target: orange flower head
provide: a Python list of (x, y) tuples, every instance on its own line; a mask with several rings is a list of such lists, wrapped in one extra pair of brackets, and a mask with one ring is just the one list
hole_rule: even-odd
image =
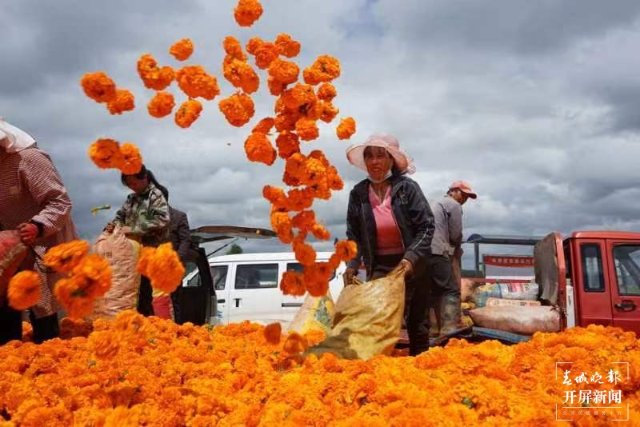
[(267, 81), (270, 94), (274, 96), (279, 96), (283, 93), (287, 86), (287, 84), (273, 78), (274, 77), (269, 76)]
[(183, 61), (189, 58), (192, 54), (194, 49), (193, 42), (188, 38), (184, 38), (174, 43), (170, 48), (169, 53), (173, 56), (179, 61)]
[(297, 184), (289, 184), (287, 185), (297, 186), (305, 175), (306, 171), (306, 158), (303, 154), (299, 153), (294, 153), (286, 159), (285, 166), (285, 175), (287, 175), (298, 182)]
[(303, 117), (299, 119), (296, 123), (296, 132), (300, 138), (305, 141), (313, 140), (318, 138), (319, 134), (319, 130), (315, 122), (317, 121)]
[(181, 104), (181, 105), (175, 114), (174, 120), (177, 125), (182, 128), (186, 128), (190, 127), (193, 122), (198, 119), (203, 108), (201, 103), (197, 100), (193, 99), (189, 99)]
[(107, 103), (107, 107), (110, 113), (113, 115), (121, 114), (126, 111), (132, 111), (135, 107), (135, 98), (133, 94), (128, 90), (124, 89), (117, 89), (115, 98)]
[(224, 61), (223, 72), (224, 77), (234, 86), (241, 89), (245, 92), (249, 94), (256, 92), (258, 90), (260, 81), (258, 75), (251, 66), (247, 62), (230, 57), (229, 57)]
[(208, 100), (213, 100), (220, 92), (216, 77), (209, 74), (203, 66), (199, 65), (194, 65), (181, 68), (176, 74), (176, 79), (180, 88), (185, 94), (191, 98), (201, 97)]
[(248, 27), (252, 25), (256, 21), (259, 19), (263, 12), (262, 4), (257, 0), (239, 0), (237, 5), (234, 10), (234, 17), (239, 26)]
[(331, 83), (325, 82), (327, 83), (323, 83), (318, 87), (317, 94), (318, 99), (329, 102), (333, 100), (337, 96), (337, 92), (335, 87)]
[(142, 247), (136, 268), (136, 271), (144, 275), (147, 275), (147, 271), (150, 269), (151, 261), (155, 255), (157, 249), (154, 247), (148, 247), (144, 246), (146, 247)]
[(255, 112), (254, 104), (251, 97), (243, 93), (236, 93), (224, 99), (219, 102), (219, 108), (229, 123), (234, 126), (241, 127), (250, 121)]
[(102, 257), (96, 254), (89, 254), (82, 258), (80, 262), (75, 266), (72, 272), (72, 276), (79, 286), (83, 294), (82, 296), (93, 299), (102, 296), (107, 292), (111, 285), (112, 273), (110, 265), (108, 261)]
[(284, 33), (280, 33), (276, 38), (275, 43), (278, 49), (279, 54), (284, 56), (290, 58), (294, 57), (298, 55), (300, 51), (301, 45), (298, 41), (294, 40), (289, 34)]
[(57, 281), (54, 290), (55, 296), (67, 313), (70, 318), (76, 319), (84, 317), (92, 313), (94, 300), (87, 297), (86, 293), (82, 287), (82, 284), (76, 277), (72, 276), (71, 277), (61, 279)]
[(328, 230), (322, 225), (317, 223), (312, 226), (311, 231), (315, 238), (319, 240), (329, 240), (330, 236), (330, 234)]
[(265, 42), (264, 40), (258, 37), (253, 37), (248, 40), (248, 41), (246, 45), (246, 50), (249, 54), (254, 55), (255, 55), (257, 51)]
[(348, 262), (349, 261), (356, 257), (357, 253), (357, 244), (355, 241), (347, 240), (341, 240), (337, 242), (335, 249), (335, 253), (339, 258), (342, 261)]
[(105, 138), (101, 138), (92, 143), (88, 152), (89, 156), (96, 166), (103, 169), (108, 168), (117, 168), (120, 164), (122, 160), (119, 144), (118, 142), (112, 139)]
[(283, 189), (279, 187), (275, 187), (270, 185), (265, 185), (263, 188), (263, 197), (269, 201), (276, 209), (282, 209), (286, 205), (287, 199)]
[(83, 240), (73, 240), (55, 246), (49, 249), (45, 254), (43, 258), (43, 263), (48, 267), (59, 273), (68, 273), (72, 271), (89, 252), (90, 246), (88, 242)]
[(300, 264), (304, 265), (305, 267), (314, 264), (316, 259), (316, 252), (311, 245), (304, 243), (300, 238), (295, 238), (293, 241), (293, 249), (296, 258)]
[(299, 118), (299, 115), (285, 113), (287, 114), (277, 114), (274, 120), (274, 126), (278, 132), (291, 131), (295, 131), (295, 127), (296, 123)]
[(343, 189), (344, 183), (337, 170), (334, 166), (327, 167), (327, 179), (330, 189), (335, 191), (339, 191)]
[(268, 42), (263, 42), (255, 51), (255, 55), (256, 66), (261, 69), (267, 69), (270, 65), (278, 56), (278, 50), (276, 46), (272, 43)]
[(276, 139), (276, 145), (278, 149), (278, 154), (281, 158), (286, 159), (292, 155), (300, 152), (300, 145), (298, 136), (294, 133), (287, 131), (282, 131)]
[(312, 210), (304, 210), (295, 215), (292, 219), (292, 223), (293, 227), (300, 229), (302, 231), (307, 232), (311, 231), (316, 222), (315, 212)]
[[(323, 104), (323, 108), (322, 113), (320, 117), (320, 120), (325, 121), (323, 122), (329, 123), (336, 117), (339, 112), (339, 109), (335, 107), (332, 103), (328, 102), (324, 102)], [(355, 131), (355, 121), (354, 123), (354, 133)]]
[(290, 354), (294, 354), (304, 352), (308, 348), (308, 344), (305, 338), (296, 332), (292, 332), (287, 337), (283, 346), (283, 351)]
[(141, 170), (143, 162), (140, 152), (138, 148), (135, 144), (129, 143), (125, 143), (120, 146), (122, 161), (119, 168), (123, 174), (128, 175), (137, 174)]
[(11, 278), (8, 285), (7, 295), (9, 304), (12, 308), (18, 311), (26, 310), (28, 308), (37, 304), (40, 299), (41, 293), (41, 279), (37, 272), (26, 270), (18, 273)]
[(272, 323), (267, 325), (264, 329), (264, 336), (267, 342), (275, 345), (279, 344), (281, 338), (282, 332), (282, 328), (280, 323), (276, 322), (277, 323)]
[(267, 165), (272, 165), (276, 158), (276, 151), (266, 135), (262, 133), (252, 133), (245, 142), (244, 146), (247, 157), (250, 161), (263, 163)]
[[(171, 242), (159, 245), (153, 253), (145, 253), (147, 259), (142, 262), (142, 266), (138, 264), (138, 269), (146, 276), (150, 279), (153, 288), (167, 293), (171, 293), (179, 286), (185, 271), (184, 267), (178, 255), (173, 248)], [(143, 272), (140, 267), (145, 267)]]
[(244, 53), (241, 45), (238, 39), (232, 36), (226, 36), (223, 42), (223, 47), (227, 55), (235, 59), (242, 61), (246, 61), (247, 57)]
[(154, 57), (149, 54), (144, 54), (139, 59), (137, 63), (137, 71), (145, 87), (149, 89), (159, 90), (163, 90), (169, 86), (174, 79), (175, 75), (174, 70), (168, 66), (159, 67)]
[(329, 288), (328, 283), (333, 271), (330, 267), (329, 263), (323, 262), (305, 266), (304, 273), (303, 273), (306, 290), (311, 295), (315, 297), (325, 296)]
[(294, 211), (301, 211), (309, 208), (313, 205), (314, 195), (312, 188), (306, 187), (302, 189), (295, 188), (288, 191), (288, 206), (289, 210)]
[(272, 209), (270, 216), (272, 228), (277, 235), (281, 242), (286, 243), (291, 243), (293, 240), (293, 236), (292, 225), (291, 220), (287, 212), (280, 211)]
[(271, 117), (268, 117), (261, 119), (252, 130), (252, 132), (262, 133), (266, 135), (268, 135), (274, 125), (274, 119)]
[(356, 125), (355, 121), (352, 117), (348, 117), (341, 120), (336, 130), (337, 135), (339, 139), (343, 140), (344, 139), (349, 139), (356, 131)]
[(112, 100), (116, 97), (116, 86), (112, 79), (104, 72), (96, 72), (92, 73), (88, 73), (84, 74), (81, 80), (81, 85), (86, 95), (90, 98), (99, 103), (108, 102)]
[(313, 64), (303, 71), (303, 75), (304, 81), (308, 84), (314, 85), (325, 82), (329, 82), (340, 76), (340, 63), (335, 57), (328, 55), (322, 55), (317, 57)]
[(317, 102), (317, 98), (314, 91), (313, 86), (305, 84), (299, 83), (290, 89), (286, 90), (281, 97), (285, 107), (288, 109), (295, 110), (303, 106)]
[(158, 91), (154, 96), (149, 102), (147, 106), (148, 112), (152, 117), (161, 118), (171, 114), (175, 105), (174, 97), (171, 93), (163, 91)]
[(280, 289), (284, 295), (300, 296), (304, 295), (306, 291), (305, 288), (302, 273), (292, 271), (288, 271), (284, 273), (280, 283)]
[(297, 64), (291, 61), (286, 61), (276, 58), (270, 63), (268, 70), (269, 76), (278, 81), (284, 84), (290, 84), (296, 82), (298, 79), (299, 72), (299, 68)]

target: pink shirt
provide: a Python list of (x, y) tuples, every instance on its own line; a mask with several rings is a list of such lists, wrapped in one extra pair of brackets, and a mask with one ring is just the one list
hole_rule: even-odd
[(369, 199), (373, 212), (376, 225), (376, 233), (377, 243), (376, 254), (382, 255), (404, 254), (404, 248), (400, 231), (393, 214), (391, 204), (391, 187), (388, 187), (383, 200), (381, 202), (371, 186), (369, 188)]

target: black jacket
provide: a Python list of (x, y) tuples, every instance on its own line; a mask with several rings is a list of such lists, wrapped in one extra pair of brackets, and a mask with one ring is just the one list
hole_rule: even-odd
[[(435, 227), (433, 213), (422, 191), (417, 183), (404, 175), (393, 175), (391, 179), (391, 203), (394, 216), (400, 230), (405, 249), (404, 258), (410, 261), (415, 266), (423, 263), (425, 258), (429, 253)], [(348, 263), (348, 267), (358, 269), (362, 260), (365, 264), (368, 278), (370, 278), (375, 261), (376, 245), (376, 225), (371, 205), (369, 201), (369, 180), (365, 179), (356, 185), (350, 193), (347, 217), (347, 237), (358, 244), (358, 255)]]
[(170, 237), (174, 250), (177, 252), (183, 263), (186, 263), (186, 258), (187, 260), (190, 244), (190, 234), (189, 225), (186, 213), (169, 206), (170, 218)]

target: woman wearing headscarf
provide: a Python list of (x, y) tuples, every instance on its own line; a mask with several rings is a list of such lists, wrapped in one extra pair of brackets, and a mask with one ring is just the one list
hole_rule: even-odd
[(406, 175), (415, 172), (412, 160), (399, 146), (397, 139), (390, 135), (374, 134), (361, 144), (347, 148), (347, 158), (349, 162), (367, 173), (367, 178), (355, 185), (350, 194), (347, 217), (347, 236), (358, 244), (358, 255), (348, 265), (345, 275), (348, 282), (357, 272), (362, 262), (366, 269), (367, 280), (383, 277), (398, 266), (404, 267), (406, 283), (405, 319), (409, 336), (410, 354), (415, 356), (428, 349), (429, 327), (427, 315), (428, 293), (425, 271), (425, 260), (429, 250), (434, 231), (434, 218), (428, 202), (418, 184)]
[[(131, 238), (138, 240), (144, 246), (156, 246), (169, 241), (169, 231), (170, 217), (167, 199), (168, 190), (157, 182), (153, 173), (143, 165), (138, 173), (129, 175), (121, 174), (121, 182), (132, 190), (120, 210), (118, 210), (114, 219), (104, 230), (111, 233), (116, 225), (123, 227), (124, 232)], [(140, 284), (138, 303), (138, 311), (146, 317), (154, 314), (152, 302), (152, 289), (148, 278), (142, 276)]]
[[(47, 269), (42, 262), (42, 257), (49, 248), (77, 238), (76, 230), (71, 217), (72, 203), (60, 177), (48, 154), (37, 148), (34, 138), (22, 130), (0, 119), (0, 230), (18, 230), (23, 243), (32, 248), (30, 260), (23, 268), (37, 271), (41, 280), (41, 297), (37, 304), (28, 311), (33, 330), (33, 338), (36, 343), (59, 336), (58, 307), (53, 296), (52, 288), (59, 277), (53, 272)], [(22, 312), (13, 310), (6, 302), (4, 306), (0, 307), (0, 344), (13, 339), (22, 339)]]

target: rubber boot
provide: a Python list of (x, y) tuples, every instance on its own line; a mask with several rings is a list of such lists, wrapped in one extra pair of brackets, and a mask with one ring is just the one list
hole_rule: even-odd
[(459, 295), (444, 295), (440, 302), (440, 316), (441, 322), (440, 335), (446, 335), (451, 333), (460, 328), (461, 314), (461, 303)]

